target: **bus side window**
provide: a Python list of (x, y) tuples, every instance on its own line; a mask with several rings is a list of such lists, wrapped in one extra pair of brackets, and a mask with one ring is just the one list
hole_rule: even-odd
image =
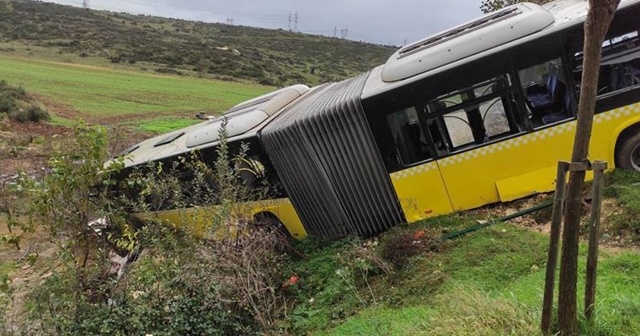
[[(509, 76), (501, 75), (492, 79), (446, 94), (426, 103), (425, 109), (428, 115), (433, 116), (428, 118), (429, 129), (434, 143), (440, 154), (443, 150), (452, 151), (471, 145), (478, 145), (498, 139), (509, 135), (518, 133), (523, 129), (517, 119), (512, 86)], [(438, 145), (439, 141), (446, 142), (446, 145)]]
[(251, 156), (241, 157), (237, 157), (235, 161), (237, 173), (245, 186), (251, 189), (257, 189), (261, 183), (264, 179), (266, 175), (264, 166), (257, 155), (253, 155)]
[(552, 60), (523, 69), (518, 72), (524, 93), (526, 105), (528, 109), (528, 114), (534, 128), (536, 128), (570, 118), (573, 116), (573, 102), (562, 68), (562, 62), (560, 57)]
[[(602, 47), (602, 55), (598, 85), (598, 97), (602, 97), (617, 93), (622, 90), (640, 86), (640, 38), (637, 30), (605, 40)], [(582, 73), (582, 66), (583, 56), (581, 51), (574, 55), (574, 78), (579, 90)]]
[(397, 152), (396, 154), (402, 165), (407, 165), (426, 160), (432, 157), (426, 137), (426, 134), (420, 124), (417, 113), (414, 107), (410, 107), (387, 115), (387, 121), (392, 134)]

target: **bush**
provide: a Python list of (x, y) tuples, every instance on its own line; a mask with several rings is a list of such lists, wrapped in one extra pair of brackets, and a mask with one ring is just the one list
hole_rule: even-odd
[(229, 294), (221, 284), (221, 279), (214, 271), (218, 262), (210, 248), (166, 227), (151, 225), (143, 230), (146, 248), (138, 263), (132, 264), (129, 272), (117, 282), (113, 280), (104, 282), (101, 287), (108, 297), (93, 303), (88, 296), (80, 300), (73, 300), (74, 272), (59, 273), (50, 278), (31, 297), (37, 312), (52, 312), (40, 320), (45, 334), (102, 335), (241, 335), (257, 334), (259, 329), (247, 308)]
[(19, 87), (13, 87), (3, 80), (4, 81), (0, 81), (0, 114), (6, 114), (12, 119), (21, 122), (38, 122), (44, 120), (50, 120), (50, 117), (47, 111), (39, 103), (29, 96), (23, 88)]
[(50, 116), (47, 111), (42, 108), (41, 106), (37, 105), (32, 105), (25, 108), (21, 108), (14, 110), (14, 112), (9, 113), (9, 117), (14, 120), (20, 122), (35, 122), (46, 121), (50, 120)]
[[(55, 238), (60, 248), (58, 264), (52, 276), (48, 278), (29, 295), (31, 325), (37, 326), (39, 334), (48, 335), (231, 335), (272, 334), (278, 330), (277, 322), (291, 309), (281, 286), (287, 276), (282, 273), (284, 256), (278, 248), (284, 244), (277, 232), (250, 229), (252, 224), (241, 216), (242, 208), (234, 205), (252, 196), (239, 178), (239, 165), (246, 145), (237, 160), (229, 154), (225, 139), (220, 142), (216, 161), (207, 165), (193, 157), (179, 160), (179, 166), (165, 167), (159, 165), (135, 172), (121, 184), (134, 186), (139, 196), (113, 198), (112, 189), (117, 183), (109, 178), (121, 173), (118, 162), (105, 171), (102, 163), (106, 158), (106, 135), (103, 129), (79, 128), (65, 151), (55, 154), (49, 161), (50, 174), (46, 176), (40, 188), (31, 188), (36, 199), (34, 210), (38, 220)], [(152, 222), (136, 227), (122, 211), (122, 207), (143, 210), (156, 209), (167, 203), (184, 207), (199, 201), (220, 203), (218, 207), (203, 207), (211, 221), (205, 229), (211, 232), (221, 229), (237, 233), (213, 238), (202, 237), (189, 230), (176, 229)], [(108, 215), (115, 227), (98, 235), (86, 225), (89, 219)], [(139, 254), (132, 252), (126, 257), (139, 260), (132, 264), (125, 263), (115, 276), (112, 266), (115, 250), (143, 251)], [(183, 168), (190, 169), (192, 185), (181, 185), (171, 172)], [(213, 178), (217, 187), (213, 189), (203, 188), (205, 178)]]

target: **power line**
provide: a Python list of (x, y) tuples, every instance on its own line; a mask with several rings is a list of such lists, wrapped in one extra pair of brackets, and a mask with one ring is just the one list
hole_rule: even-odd
[[(239, 21), (245, 22), (248, 20), (259, 26), (261, 23), (268, 27), (274, 28), (278, 26), (282, 28), (287, 27), (289, 31), (302, 32), (299, 25), (301, 17), (298, 12), (291, 12), (284, 14), (251, 14), (241, 15), (241, 18), (228, 16), (218, 12), (221, 10), (226, 10), (232, 7), (222, 6), (215, 6), (216, 12), (212, 11), (212, 8), (197, 8), (181, 3), (162, 4), (163, 8), (174, 9), (174, 13), (178, 13), (182, 11), (187, 11), (196, 13), (207, 14), (206, 22), (218, 22), (230, 24), (232, 25)], [(132, 12), (144, 12), (140, 8), (155, 8), (153, 0), (112, 0), (108, 1), (102, 0), (83, 0), (82, 7), (101, 10), (116, 11), (113, 7), (105, 4), (123, 3), (123, 2), (140, 6)], [(308, 30), (304, 29), (304, 32), (313, 33), (344, 39), (350, 38), (354, 38), (366, 40), (374, 40), (368, 36), (352, 31), (348, 27), (340, 28), (335, 26), (331, 30)], [(169, 15), (169, 17), (176, 17), (180, 18), (180, 16)], [(159, 15), (155, 13), (151, 15)]]

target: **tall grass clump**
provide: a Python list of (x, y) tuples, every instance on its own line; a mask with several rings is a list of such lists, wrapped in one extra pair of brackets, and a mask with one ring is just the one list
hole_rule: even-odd
[(612, 233), (621, 237), (627, 237), (636, 243), (640, 241), (640, 171), (617, 169), (606, 176), (607, 185), (604, 192), (605, 196), (613, 199), (618, 208), (610, 214), (606, 221), (612, 230)]
[(516, 301), (500, 297), (493, 297), (479, 290), (466, 287), (458, 287), (437, 298), (435, 303), (437, 310), (432, 311), (425, 320), (424, 324), (418, 328), (423, 334), (434, 335), (460, 336), (467, 335), (539, 335), (537, 310), (526, 307)]

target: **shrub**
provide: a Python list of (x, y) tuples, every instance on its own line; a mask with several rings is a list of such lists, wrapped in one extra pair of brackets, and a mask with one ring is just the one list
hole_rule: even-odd
[[(106, 282), (102, 285), (109, 297), (99, 302), (79, 301), (74, 301), (68, 290), (73, 284), (72, 273), (68, 272), (51, 277), (32, 297), (38, 311), (43, 312), (53, 311), (43, 325), (56, 327), (44, 331), (50, 334), (103, 335), (216, 335), (257, 334), (258, 327), (245, 308), (226, 292), (214, 270), (218, 262), (209, 247), (197, 243), (187, 236), (163, 226), (152, 224), (141, 231), (146, 248), (138, 263), (130, 265), (130, 271), (119, 281)], [(76, 302), (74, 309), (81, 308), (78, 315), (74, 318), (64, 311), (64, 302)]]
[[(106, 158), (106, 137), (103, 129), (79, 128), (73, 141), (49, 160), (50, 174), (43, 180), (41, 188), (32, 188), (36, 199), (35, 208), (39, 221), (49, 230), (60, 248), (60, 265), (55, 268), (55, 272), (29, 295), (32, 325), (36, 325), (40, 334), (49, 335), (67, 334), (116, 335), (148, 334), (161, 335), (230, 335), (271, 334), (277, 330), (276, 322), (290, 310), (281, 285), (286, 277), (282, 272), (283, 253), (277, 248), (283, 244), (277, 232), (250, 230), (251, 222), (242, 218), (242, 208), (234, 205), (255, 193), (242, 184), (239, 178), (242, 156), (248, 147), (244, 146), (238, 158), (229, 155), (225, 139), (221, 141), (215, 162), (209, 166), (193, 157), (183, 158), (169, 168), (159, 164), (134, 172), (123, 184), (132, 186), (139, 196), (113, 198), (113, 187), (117, 184), (110, 177), (121, 173), (119, 162), (105, 171), (102, 163)], [(207, 228), (212, 231), (222, 228), (235, 233), (215, 238), (202, 238), (188, 230), (177, 229), (150, 222), (134, 227), (130, 219), (122, 213), (122, 207), (144, 211), (157, 209), (168, 202), (172, 206), (186, 207), (196, 202), (219, 203), (219, 207), (205, 207), (211, 222)], [(110, 269), (113, 250), (143, 251), (127, 255), (138, 262), (122, 267), (117, 276)], [(86, 225), (89, 220), (107, 214), (116, 228), (98, 235)], [(183, 167), (190, 170), (192, 184), (182, 184), (173, 170), (184, 173)], [(216, 188), (206, 188), (205, 179), (214, 179)], [(224, 128), (221, 137), (226, 138)]]
[(29, 96), (23, 88), (19, 87), (13, 87), (3, 80), (4, 81), (0, 81), (0, 114), (6, 114), (12, 119), (21, 122), (37, 122), (50, 119), (50, 117), (46, 110), (39, 103)]
[(17, 121), (22, 122), (35, 122), (46, 121), (50, 120), (50, 116), (47, 111), (43, 109), (40, 105), (32, 105), (27, 107), (18, 109), (13, 112), (9, 113), (10, 118)]

